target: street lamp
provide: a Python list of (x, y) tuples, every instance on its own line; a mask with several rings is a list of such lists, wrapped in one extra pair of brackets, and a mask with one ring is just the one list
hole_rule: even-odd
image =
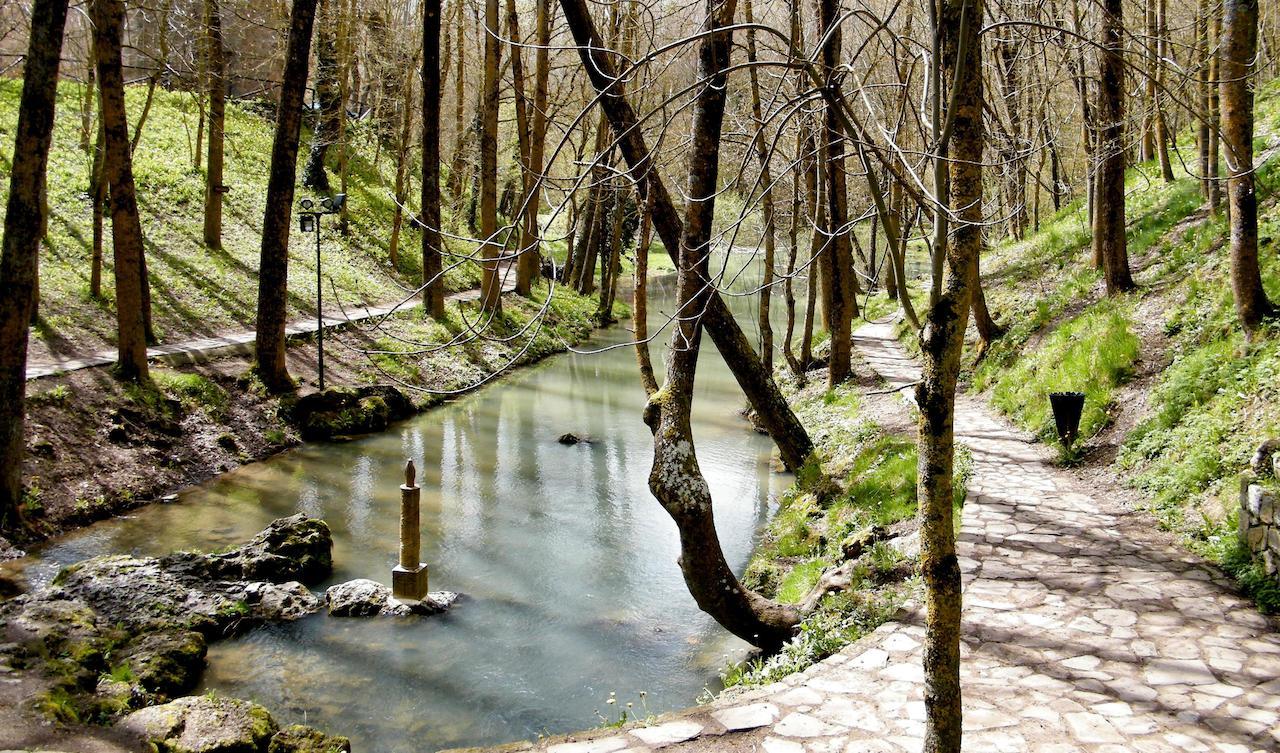
[(304, 198), (300, 201), (299, 226), (301, 233), (314, 233), (316, 238), (316, 291), (318, 370), (319, 389), (324, 391), (324, 363), (323, 334), (324, 328), (322, 306), (321, 240), (320, 219), (323, 215), (339, 213), (345, 204), (346, 196), (343, 192), (322, 199), (318, 210), (312, 198)]

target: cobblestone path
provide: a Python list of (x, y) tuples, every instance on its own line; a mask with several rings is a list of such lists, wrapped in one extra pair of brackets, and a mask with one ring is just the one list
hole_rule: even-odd
[[(966, 750), (978, 752), (1243, 753), (1280, 750), (1280, 632), (1233, 591), (1229, 581), (1215, 569), (1149, 535), (1149, 518), (1110, 512), (1049, 462), (1046, 447), (1029, 444), (978, 399), (961, 397), (956, 423), (958, 439), (971, 449), (975, 462), (958, 545), (965, 582), (962, 669)], [(877, 753), (921, 750), (923, 727), (920, 613), (910, 612), (825, 661), (772, 686), (734, 694), (647, 727), (597, 732), (510, 747), (547, 749), (548, 753), (640, 753), (647, 750), (788, 753)], [(894, 388), (917, 380), (919, 370), (893, 339), (889, 325), (872, 324), (856, 333), (856, 345), (872, 367)]]

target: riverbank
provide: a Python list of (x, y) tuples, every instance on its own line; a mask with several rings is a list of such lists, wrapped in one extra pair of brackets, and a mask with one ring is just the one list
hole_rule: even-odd
[[(268, 395), (251, 375), (251, 356), (233, 355), (206, 363), (153, 368), (153, 385), (145, 387), (118, 382), (104, 366), (36, 380), (28, 388), (28, 430), (24, 477), (31, 479), (24, 507), (28, 528), (3, 532), (19, 547), (165, 497), (182, 488), (296, 446), (302, 439), (300, 429), (290, 421), (287, 400)], [(325, 332), (325, 386), (391, 384), (405, 394), (413, 411), (420, 411), (487, 383), (493, 376), (561, 352), (588, 336), (595, 326), (596, 301), (558, 285), (548, 300), (546, 284), (539, 284), (532, 299), (507, 294), (502, 315), (488, 321), (473, 301), (451, 300), (444, 322), (423, 321), (415, 311)], [(316, 342), (311, 338), (291, 340), (288, 352), (289, 368), (303, 395), (318, 388)]]

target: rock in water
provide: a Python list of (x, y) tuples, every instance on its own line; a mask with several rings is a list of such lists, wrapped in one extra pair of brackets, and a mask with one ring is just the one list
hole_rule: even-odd
[(163, 705), (146, 708), (126, 716), (119, 724), (121, 728), (139, 735), (158, 749), (172, 753), (261, 753), (279, 729), (268, 711), (260, 705), (242, 700), (205, 695), (184, 697)]
[(345, 736), (329, 735), (307, 726), (296, 724), (280, 730), (271, 740), (266, 753), (351, 753), (351, 742)]
[(324, 597), (330, 615), (343, 617), (432, 615), (446, 611), (458, 600), (458, 594), (446, 591), (429, 593), (422, 601), (404, 601), (393, 598), (391, 587), (368, 579), (357, 579), (329, 586)]
[(340, 436), (373, 432), (385, 430), (390, 422), (412, 415), (414, 409), (411, 401), (396, 387), (389, 385), (367, 385), (354, 388), (338, 387), (304, 395), (291, 405), (289, 412), (292, 421), (299, 429), (304, 440), (329, 439)]
[(580, 443), (589, 443), (590, 439), (584, 436), (580, 436), (573, 433), (563, 433), (557, 440), (560, 444), (568, 446), (576, 445)]

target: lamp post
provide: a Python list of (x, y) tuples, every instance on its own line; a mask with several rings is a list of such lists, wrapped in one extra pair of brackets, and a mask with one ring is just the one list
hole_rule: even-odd
[(325, 387), (324, 368), (322, 291), (321, 248), (320, 219), (323, 215), (340, 213), (347, 197), (343, 192), (322, 199), (318, 209), (312, 199), (304, 198), (300, 201), (299, 226), (302, 233), (314, 233), (316, 238), (316, 274), (317, 284), (316, 291), (318, 370), (319, 389), (323, 391)]

